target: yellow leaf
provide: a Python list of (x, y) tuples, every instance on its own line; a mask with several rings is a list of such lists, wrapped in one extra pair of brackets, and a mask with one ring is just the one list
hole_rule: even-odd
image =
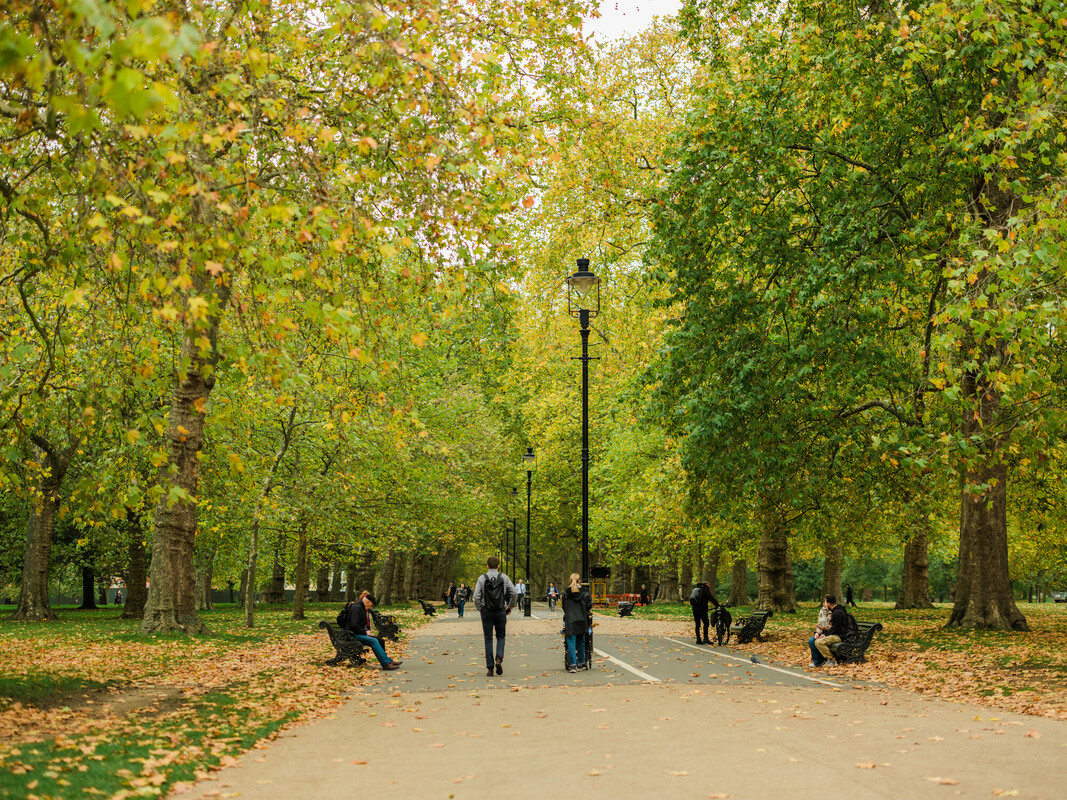
[(420, 348), (424, 347), (427, 342), (429, 337), (426, 333), (421, 332), (411, 335), (411, 341), (415, 346)]

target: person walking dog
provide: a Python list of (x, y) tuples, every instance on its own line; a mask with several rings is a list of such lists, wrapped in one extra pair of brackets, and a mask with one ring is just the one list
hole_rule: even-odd
[[(498, 570), (499, 558), (491, 555), (487, 560), (487, 572), (479, 577), (474, 592), (473, 601), (481, 616), (484, 639), (487, 676), (498, 675), (502, 675), (502, 663), (504, 655), (507, 617), (517, 600), (517, 591), (509, 577)], [(495, 656), (493, 642), (494, 632), (496, 637)]]

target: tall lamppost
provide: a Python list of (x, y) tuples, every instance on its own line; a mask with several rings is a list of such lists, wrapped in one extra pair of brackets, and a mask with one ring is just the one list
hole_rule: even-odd
[[(526, 467), (527, 481), (527, 500), (525, 577), (527, 584), (527, 598), (532, 590), (530, 583), (530, 547), (531, 513), (532, 475), (536, 458), (532, 446), (528, 446), (526, 452), (522, 457)], [(524, 610), (524, 615), (531, 616), (531, 604), (528, 598)]]
[(510, 558), (511, 572), (511, 577), (514, 578), (514, 574), (517, 570), (517, 519), (514, 515), (515, 502), (518, 497), (518, 488), (512, 487), (510, 495), (511, 501), (510, 506), (512, 515), (509, 519), (511, 524), (511, 554)]
[(589, 454), (588, 427), (588, 364), (591, 359), (588, 354), (589, 326), (590, 319), (598, 315), (600, 308), (600, 278), (589, 270), (589, 259), (580, 257), (577, 261), (577, 271), (566, 279), (568, 286), (568, 313), (579, 320), (582, 345), (582, 354), (579, 359), (582, 363), (582, 565), (581, 579), (583, 583), (587, 583), (589, 579), (588, 546), (588, 476)]

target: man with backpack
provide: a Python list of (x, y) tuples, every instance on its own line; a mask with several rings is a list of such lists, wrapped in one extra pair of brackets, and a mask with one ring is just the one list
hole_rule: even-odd
[(810, 668), (818, 668), (827, 663), (831, 666), (838, 665), (830, 649), (830, 645), (841, 642), (850, 631), (854, 620), (844, 607), (837, 604), (836, 595), (825, 595), (823, 607), (830, 611), (830, 625), (825, 636), (818, 637), (812, 636), (809, 640), (809, 648), (811, 652), (811, 659)]
[(711, 644), (708, 637), (709, 623), (709, 604), (714, 604), (717, 608), (719, 604), (712, 591), (708, 582), (703, 581), (698, 583), (694, 586), (689, 599), (694, 619), (696, 640), (696, 644)]
[[(487, 560), (487, 572), (479, 577), (474, 592), (473, 601), (481, 616), (484, 638), (487, 676), (498, 675), (502, 675), (502, 664), (504, 652), (507, 617), (517, 600), (517, 591), (509, 577), (498, 570), (499, 558), (491, 555)], [(495, 657), (494, 659), (493, 637), (495, 631), (496, 637)]]

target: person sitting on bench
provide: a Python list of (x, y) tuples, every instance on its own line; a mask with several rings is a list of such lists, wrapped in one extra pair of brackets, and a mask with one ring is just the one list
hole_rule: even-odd
[(830, 612), (830, 627), (823, 636), (812, 636), (809, 640), (809, 648), (811, 652), (811, 659), (810, 668), (818, 668), (828, 662), (832, 667), (837, 665), (829, 646), (839, 642), (848, 634), (848, 615), (844, 607), (837, 604), (837, 599), (835, 595), (825, 595), (823, 607)]
[(377, 604), (376, 597), (366, 592), (357, 600), (349, 604), (345, 628), (353, 633), (357, 641), (370, 647), (384, 670), (395, 670), (401, 665), (401, 661), (392, 659), (386, 654), (383, 644), (379, 638), (370, 635), (370, 616), (369, 611)]

